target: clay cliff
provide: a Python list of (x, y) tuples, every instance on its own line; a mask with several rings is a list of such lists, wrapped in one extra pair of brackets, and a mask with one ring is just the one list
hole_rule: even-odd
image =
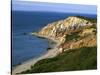
[(82, 47), (91, 47), (96, 46), (96, 38), (97, 40), (96, 33), (97, 35), (96, 30), (96, 21), (82, 17), (71, 16), (67, 18), (65, 18), (65, 19), (54, 22), (48, 24), (40, 30), (37, 34), (39, 35), (48, 37), (58, 41), (60, 44), (58, 47), (58, 51), (61, 52), (63, 52), (70, 49), (74, 49)]

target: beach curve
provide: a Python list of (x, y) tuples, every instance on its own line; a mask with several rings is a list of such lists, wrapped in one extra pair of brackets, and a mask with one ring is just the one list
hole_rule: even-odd
[(12, 75), (20, 74), (20, 73), (29, 69), (31, 69), (31, 65), (32, 66), (40, 60), (48, 58), (52, 58), (58, 55), (58, 50), (57, 49), (59, 48), (57, 48), (59, 44), (58, 41), (48, 37), (36, 34), (37, 33), (32, 33), (32, 35), (33, 35), (45, 38), (46, 39), (50, 40), (56, 43), (54, 47), (55, 48), (52, 48), (45, 53), (46, 54), (39, 56), (41, 57), (34, 58), (19, 65), (15, 67), (12, 71)]

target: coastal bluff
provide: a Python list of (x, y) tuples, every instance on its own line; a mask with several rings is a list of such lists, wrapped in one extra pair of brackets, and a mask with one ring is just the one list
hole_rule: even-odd
[[(32, 32), (31, 34), (36, 36), (40, 38), (48, 39), (56, 43), (55, 47), (51, 48), (43, 55), (35, 59), (31, 59), (31, 60), (24, 63), (15, 67), (15, 68), (12, 72), (13, 75), (19, 74), (32, 73), (49, 72), (65, 71), (80, 70), (92, 69), (96, 69), (97, 63), (96, 64), (97, 59), (96, 54), (97, 56), (97, 25), (96, 19), (93, 19), (80, 16), (70, 16), (70, 17), (47, 24), (47, 25), (37, 32)], [(73, 66), (74, 64), (74, 68)], [(75, 61), (76, 60), (78, 61)], [(80, 61), (81, 60), (83, 61)]]
[(39, 35), (37, 36), (42, 37), (46, 38), (44, 37), (55, 40), (59, 43), (59, 46), (56, 48), (58, 48), (58, 52), (61, 53), (67, 50), (71, 49), (75, 49), (83, 47), (91, 47), (96, 46), (96, 20), (87, 18), (80, 16), (70, 16), (70, 17), (60, 20), (47, 24), (47, 25), (37, 32), (35, 34), (34, 32), (31, 34)]

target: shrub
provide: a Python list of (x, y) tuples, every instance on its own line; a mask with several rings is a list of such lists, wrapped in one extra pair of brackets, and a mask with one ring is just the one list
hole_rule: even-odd
[(81, 70), (96, 69), (97, 67), (97, 47), (82, 47), (84, 48), (70, 50), (65, 52), (66, 53), (62, 53), (62, 54), (57, 56), (53, 58), (50, 58), (41, 60), (38, 62), (32, 67), (30, 68), (32, 69), (22, 72), (25, 73), (34, 73), (47, 72), (51, 72), (64, 71), (68, 71)]

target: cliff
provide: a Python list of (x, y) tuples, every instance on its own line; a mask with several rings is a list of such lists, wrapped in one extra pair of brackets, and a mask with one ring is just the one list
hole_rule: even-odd
[[(97, 44), (96, 40), (97, 40), (96, 20), (83, 17), (78, 17), (72, 16), (65, 19), (50, 23), (39, 31), (40, 32), (32, 33), (33, 34), (39, 36), (39, 37), (52, 39), (52, 40), (57, 42), (58, 45), (57, 46), (53, 48), (52, 53), (49, 52), (49, 57), (43, 59), (38, 61), (37, 63), (31, 66), (31, 68), (25, 71), (21, 72), (22, 73), (35, 73), (50, 72), (67, 71), (83, 70), (96, 69), (97, 69)], [(57, 51), (57, 55), (56, 56), (52, 58), (51, 56), (56, 53)], [(51, 51), (50, 49), (49, 51)]]
[(61, 44), (58, 46), (58, 51), (61, 53), (65, 51), (70, 49), (74, 49), (84, 47), (91, 47), (96, 46), (96, 21), (93, 21), (83, 17), (79, 17), (71, 16), (67, 18), (65, 18), (65, 19), (54, 22), (47, 24), (47, 26), (46, 26), (40, 30), (37, 34), (43, 36), (56, 40)]

